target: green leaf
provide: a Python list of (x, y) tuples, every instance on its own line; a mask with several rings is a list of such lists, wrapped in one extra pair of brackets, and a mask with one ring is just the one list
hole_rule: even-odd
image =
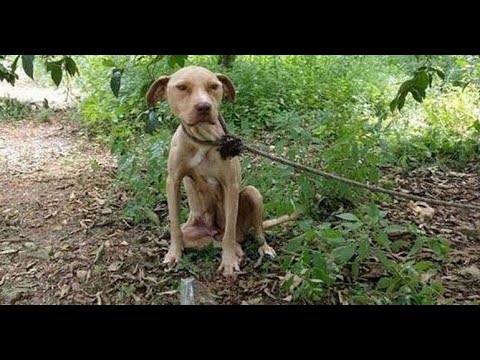
[(414, 80), (414, 86), (419, 88), (421, 89), (425, 89), (428, 87), (429, 81), (428, 75), (425, 70), (422, 70), (415, 75)]
[(359, 259), (361, 261), (365, 260), (370, 254), (370, 242), (368, 238), (365, 238), (360, 244), (358, 251)]
[(393, 279), (390, 277), (382, 277), (378, 282), (376, 288), (379, 290), (383, 290), (387, 288), (391, 285)]
[(345, 229), (345, 230), (350, 231), (354, 231), (362, 227), (363, 227), (364, 224), (361, 222), (343, 222), (342, 225)]
[(394, 111), (397, 107), (397, 103), (398, 99), (397, 96), (395, 99), (390, 102), (390, 108), (391, 112), (395, 112)]
[(354, 255), (357, 248), (357, 244), (350, 244), (348, 245), (347, 245), (335, 248), (332, 252), (332, 256), (341, 264), (343, 264), (349, 261)]
[(57, 87), (58, 87), (61, 82), (63, 74), (62, 67), (62, 66), (64, 59), (58, 61), (48, 62), (46, 65), (47, 71), (50, 72), (53, 81)]
[(478, 120), (477, 120), (473, 123), (473, 127), (476, 131), (480, 133), (480, 121)]
[(407, 247), (409, 244), (409, 242), (405, 240), (396, 240), (398, 241), (394, 241), (391, 246), (393, 252), (397, 252), (401, 249)]
[(328, 269), (328, 265), (324, 255), (318, 252), (315, 252), (312, 257), (313, 267), (312, 275), (316, 278), (320, 279), (326, 283), (327, 284), (332, 283), (333, 280)]
[(438, 69), (434, 68), (433, 69), (439, 77), (443, 80), (445, 80), (445, 76), (444, 72)]
[(416, 101), (421, 103), (423, 100), (423, 99), (420, 93), (416, 88), (412, 88), (411, 91), (411, 93), (413, 97)]
[(328, 240), (343, 240), (343, 233), (340, 231), (333, 229), (326, 229), (321, 232), (321, 237), (322, 237)]
[(13, 62), (11, 66), (11, 69), (14, 74), (16, 72), (18, 60), (19, 60), (21, 56), (19, 55), (18, 55)]
[(414, 267), (417, 271), (421, 271), (421, 272), (436, 268), (435, 267), (435, 266), (432, 262), (428, 261), (421, 261), (417, 263), (416, 263)]
[(360, 264), (359, 259), (356, 259), (352, 264), (351, 271), (353, 276), (356, 278), (359, 276)]
[(391, 242), (388, 237), (387, 233), (383, 231), (379, 231), (376, 238), (378, 243), (385, 247), (388, 251), (392, 252), (391, 248), (390, 247)]
[(121, 85), (121, 79), (123, 71), (123, 70), (117, 68), (112, 71), (112, 74), (110, 84), (111, 89), (114, 95), (114, 96), (118, 98)]
[(68, 73), (71, 77), (75, 76), (75, 74), (79, 74), (78, 68), (74, 60), (70, 57), (65, 57), (65, 66)]
[(445, 289), (443, 285), (439, 281), (435, 281), (431, 283), (431, 287), (436, 291), (441, 294), (443, 294), (445, 291)]
[(409, 253), (408, 252), (408, 256), (411, 256), (419, 252), (422, 248), (425, 242), (425, 237), (421, 236), (419, 236), (416, 240)]
[(405, 101), (405, 100), (407, 93), (403, 93), (405, 94), (402, 94), (399, 98), (397, 102), (398, 106), (397, 104), (399, 110), (400, 110), (404, 107)]
[(384, 252), (380, 249), (377, 248), (375, 252), (377, 257), (384, 266), (388, 269), (390, 269), (392, 264), (392, 261), (388, 259)]
[(176, 64), (177, 66), (183, 67), (188, 56), (186, 55), (170, 55), (168, 58), (168, 65), (170, 68), (174, 68)]
[(33, 72), (34, 70), (33, 63), (35, 56), (36, 55), (22, 55), (22, 65), (25, 72), (32, 80), (33, 78)]
[(430, 241), (429, 245), (436, 255), (441, 257), (443, 258), (447, 256), (450, 250), (449, 244), (447, 240), (443, 239), (434, 239)]
[(360, 222), (360, 219), (353, 214), (349, 213), (342, 213), (344, 214), (336, 215), (336, 216), (344, 220), (351, 221)]
[(116, 67), (116, 66), (115, 62), (111, 59), (103, 59), (102, 61), (102, 65), (106, 67)]
[(411, 79), (406, 81), (400, 86), (398, 93), (399, 95), (402, 94), (406, 94), (414, 84), (415, 83), (414, 80)]
[(287, 251), (292, 252), (296, 252), (300, 250), (302, 245), (303, 235), (300, 235), (290, 240), (287, 245)]
[(160, 224), (160, 220), (156, 213), (150, 209), (148, 208), (144, 208), (144, 211), (147, 218), (154, 223), (159, 226)]

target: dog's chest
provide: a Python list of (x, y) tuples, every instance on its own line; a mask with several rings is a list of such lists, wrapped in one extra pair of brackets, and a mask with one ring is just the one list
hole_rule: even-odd
[(189, 162), (189, 166), (192, 168), (196, 168), (202, 164), (208, 161), (207, 155), (208, 153), (208, 148), (207, 150), (203, 149), (199, 149), (191, 158)]
[(189, 161), (189, 167), (197, 174), (202, 175), (207, 177), (211, 177), (215, 178), (217, 174), (218, 170), (218, 164), (219, 158), (214, 149), (208, 148), (206, 149), (200, 149), (193, 155)]

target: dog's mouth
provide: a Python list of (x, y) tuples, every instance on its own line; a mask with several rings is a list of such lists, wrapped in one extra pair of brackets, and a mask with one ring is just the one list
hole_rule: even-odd
[(219, 120), (214, 118), (211, 114), (208, 116), (199, 116), (197, 115), (194, 117), (184, 119), (180, 118), (181, 123), (184, 127), (184, 131), (191, 137), (193, 137), (199, 140), (208, 141), (215, 141), (219, 139), (224, 133), (220, 126), (211, 126), (219, 124)]
[(211, 114), (197, 114), (195, 115), (190, 117), (184, 121), (186, 125), (190, 126), (190, 127), (202, 124), (208, 124), (215, 125), (217, 122), (213, 115)]

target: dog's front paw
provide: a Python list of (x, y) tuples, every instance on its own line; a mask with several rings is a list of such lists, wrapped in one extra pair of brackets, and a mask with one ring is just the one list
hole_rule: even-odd
[(179, 247), (171, 245), (163, 261), (163, 264), (168, 264), (166, 265), (172, 266), (176, 264), (180, 261), (182, 254), (182, 249)]
[(236, 255), (235, 251), (232, 253), (228, 253), (224, 252), (222, 255), (222, 260), (220, 265), (218, 269), (219, 272), (222, 272), (223, 276), (230, 277), (234, 276), (236, 270), (238, 273), (240, 270), (239, 264), (240, 262), (240, 258)]
[(266, 255), (271, 256), (269, 257), (273, 258), (277, 255), (276, 254), (275, 250), (266, 243), (263, 244), (263, 245), (259, 247), (258, 251), (261, 257), (265, 256)]

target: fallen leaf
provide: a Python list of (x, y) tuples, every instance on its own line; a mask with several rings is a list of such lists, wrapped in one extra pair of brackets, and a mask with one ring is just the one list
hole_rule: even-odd
[(178, 290), (172, 290), (168, 291), (162, 292), (158, 294), (159, 296), (166, 295), (172, 295), (178, 293)]
[(272, 294), (268, 288), (265, 288), (264, 291), (265, 294), (271, 298), (275, 300), (276, 300), (276, 297)]
[(423, 284), (427, 283), (436, 273), (437, 272), (425, 272), (420, 275), (420, 282)]
[(362, 275), (362, 278), (369, 279), (376, 279), (381, 278), (384, 274), (384, 268), (380, 265), (373, 265), (372, 267), (366, 274)]
[(53, 227), (52, 225), (52, 230), (56, 231), (60, 231), (64, 228), (60, 225), (54, 225)]
[(20, 250), (16, 249), (7, 249), (5, 250), (0, 252), (0, 255), (4, 255), (16, 253)]
[(480, 279), (480, 269), (478, 269), (478, 267), (474, 265), (470, 265), (469, 267), (463, 268), (459, 270), (459, 273), (465, 275), (465, 274), (469, 275), (475, 279)]
[(461, 228), (457, 228), (457, 231), (470, 238), (475, 239), (480, 238), (480, 229), (469, 228), (465, 227), (459, 227)]
[(101, 296), (102, 292), (98, 292), (96, 295), (97, 301), (97, 305), (102, 305), (102, 300)]
[(422, 223), (432, 220), (435, 213), (435, 210), (432, 208), (427, 204), (423, 202), (419, 202), (415, 203), (411, 200), (407, 205), (411, 210), (415, 212), (420, 219)]
[(88, 271), (84, 270), (78, 270), (76, 273), (77, 278), (83, 282), (85, 282), (87, 278)]
[(59, 295), (60, 299), (61, 299), (67, 295), (70, 290), (70, 286), (67, 284), (65, 284), (61, 287)]
[(104, 215), (112, 214), (113, 212), (111, 208), (104, 208), (100, 210), (100, 212), (103, 216)]
[(43, 260), (50, 260), (50, 256), (48, 254), (45, 250), (41, 250), (37, 251), (26, 251), (19, 253), (24, 256), (29, 257), (35, 258)]
[(94, 263), (97, 263), (103, 254), (104, 252), (105, 246), (103, 243), (102, 246), (101, 244), (97, 250), (96, 250), (94, 254), (95, 254)]
[(119, 270), (123, 264), (121, 261), (115, 261), (109, 265), (107, 269), (111, 272), (115, 272)]
[(2, 291), (2, 296), (5, 301), (10, 304), (12, 304), (20, 299), (24, 291), (25, 290), (19, 289), (12, 289), (10, 290), (6, 290)]
[(451, 171), (447, 174), (450, 176), (455, 177), (465, 177), (469, 175), (469, 174), (462, 173)]
[(263, 299), (260, 297), (258, 297), (253, 299), (247, 300), (248, 305), (257, 305), (261, 304), (261, 303)]

